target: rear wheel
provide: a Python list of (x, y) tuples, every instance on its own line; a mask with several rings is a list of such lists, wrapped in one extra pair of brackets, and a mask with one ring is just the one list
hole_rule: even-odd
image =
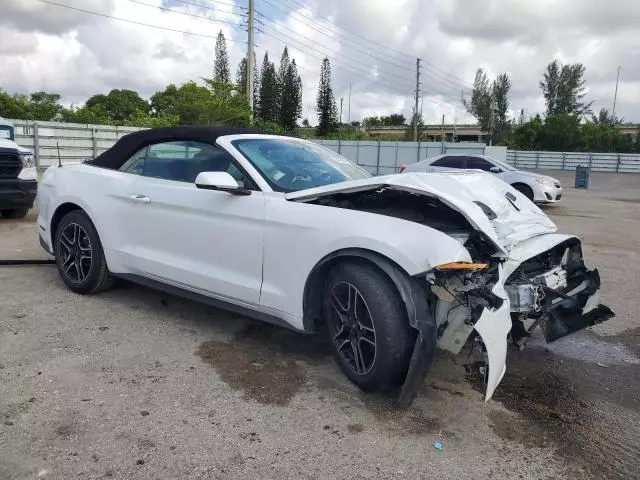
[(528, 185), (522, 184), (515, 184), (514, 183), (513, 188), (517, 190), (525, 196), (531, 201), (535, 200), (534, 199), (534, 194), (532, 189)]
[(414, 341), (414, 334), (408, 323), (405, 307), (395, 286), (384, 274), (374, 267), (363, 263), (344, 263), (335, 267), (330, 271), (325, 287), (323, 307), (323, 316), (338, 364), (349, 379), (365, 391), (380, 391), (390, 389), (402, 383), (406, 374)]
[(56, 230), (54, 240), (54, 249), (58, 271), (65, 284), (74, 292), (83, 294), (94, 293), (107, 289), (113, 285), (113, 279), (108, 270), (102, 247), (97, 231), (88, 216), (83, 211), (75, 210), (65, 215), (60, 222)]
[(1, 215), (5, 218), (15, 219), (24, 218), (27, 214), (29, 210), (29, 208), (19, 208), (15, 209), (4, 209), (0, 211)]

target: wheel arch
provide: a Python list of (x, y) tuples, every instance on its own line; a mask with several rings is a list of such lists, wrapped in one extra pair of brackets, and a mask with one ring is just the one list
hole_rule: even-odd
[(71, 202), (64, 202), (56, 207), (55, 211), (52, 215), (49, 228), (51, 236), (52, 244), (55, 239), (55, 234), (56, 230), (62, 219), (67, 214), (72, 211), (79, 210), (86, 214), (91, 218), (87, 212), (79, 205), (75, 203)]
[(406, 309), (410, 325), (415, 329), (428, 308), (426, 296), (417, 279), (411, 276), (399, 265), (389, 258), (377, 252), (361, 248), (346, 248), (332, 252), (321, 259), (313, 268), (306, 279), (303, 294), (303, 326), (305, 331), (312, 331), (321, 314), (322, 298), (325, 277), (329, 270), (339, 263), (347, 261), (361, 261), (373, 266), (387, 276), (395, 286), (401, 297)]
[(511, 186), (516, 189), (517, 189), (518, 186), (521, 186), (526, 188), (531, 191), (533, 197), (534, 193), (535, 195), (534, 189), (532, 186), (522, 181), (516, 181), (512, 183), (511, 182)]

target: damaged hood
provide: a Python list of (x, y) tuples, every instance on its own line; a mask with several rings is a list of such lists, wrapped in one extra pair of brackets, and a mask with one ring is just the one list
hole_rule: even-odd
[(488, 173), (476, 171), (461, 171), (432, 172), (428, 173), (416, 172), (375, 177), (338, 183), (289, 193), (285, 195), (286, 200), (308, 201), (335, 194), (391, 188), (436, 198), (462, 214), (475, 229), (483, 232), (505, 255), (515, 245), (534, 236), (555, 232), (558, 228), (539, 208), (505, 182)]

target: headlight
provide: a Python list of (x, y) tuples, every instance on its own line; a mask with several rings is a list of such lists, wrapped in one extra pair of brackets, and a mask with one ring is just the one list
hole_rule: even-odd
[(20, 156), (24, 168), (30, 168), (34, 166), (33, 155), (31, 154), (21, 154)]
[(545, 179), (537, 179), (539, 178), (535, 179), (536, 183), (547, 186), (554, 186), (554, 181)]

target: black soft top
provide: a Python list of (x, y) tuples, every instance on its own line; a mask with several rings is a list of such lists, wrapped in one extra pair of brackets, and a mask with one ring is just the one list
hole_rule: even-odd
[(156, 128), (143, 130), (128, 134), (119, 139), (111, 148), (87, 163), (95, 166), (112, 169), (119, 169), (135, 152), (148, 145), (161, 142), (178, 141), (199, 141), (214, 144), (219, 137), (227, 135), (244, 134), (256, 134), (263, 133), (256, 129), (236, 127), (198, 127), (187, 126), (183, 127)]

